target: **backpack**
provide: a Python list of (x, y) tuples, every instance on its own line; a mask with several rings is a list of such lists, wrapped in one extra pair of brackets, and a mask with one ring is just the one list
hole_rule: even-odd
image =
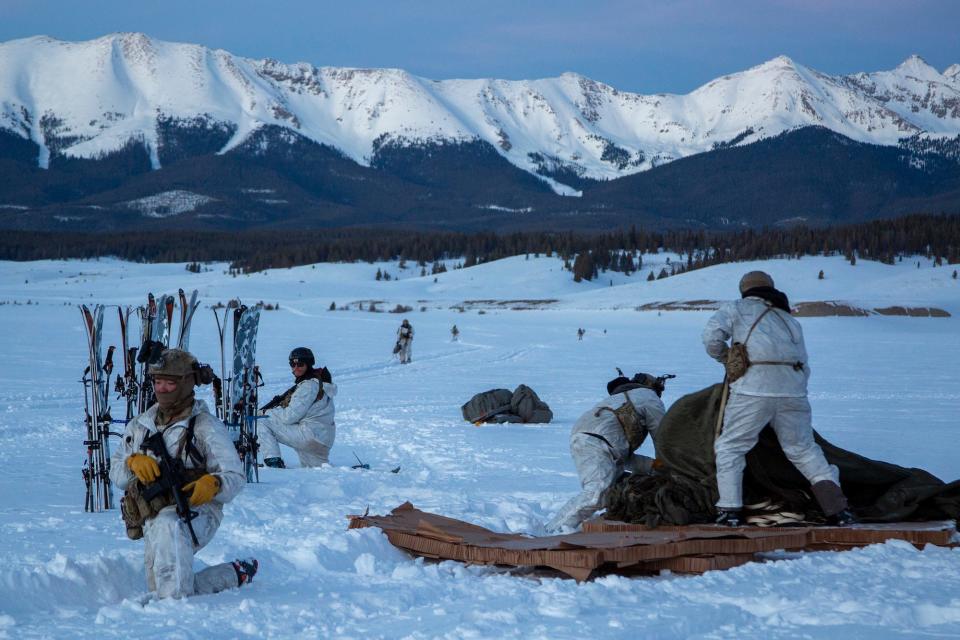
[(549, 423), (552, 419), (553, 415), (552, 411), (546, 403), (542, 401), (532, 389), (524, 384), (520, 384), (513, 392), (510, 402), (511, 412), (519, 416), (524, 423)]
[(498, 388), (476, 394), (466, 403), (461, 408), (464, 420), (475, 423), (482, 422), (511, 408), (512, 393), (507, 389)]
[(615, 409), (607, 407), (602, 407), (595, 412), (595, 417), (599, 417), (601, 412), (606, 411), (613, 413), (624, 432), (626, 438), (631, 452), (635, 451), (643, 442), (648, 432), (645, 419), (637, 410), (627, 392), (623, 392), (626, 401), (619, 407)]

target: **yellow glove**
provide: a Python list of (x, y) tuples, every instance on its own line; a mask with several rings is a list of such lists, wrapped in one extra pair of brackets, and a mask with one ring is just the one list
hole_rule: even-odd
[(157, 461), (145, 454), (135, 453), (127, 457), (126, 464), (132, 473), (144, 484), (150, 484), (159, 478), (160, 474), (160, 470)]
[(198, 479), (183, 486), (182, 490), (186, 492), (192, 492), (189, 499), (190, 506), (198, 506), (206, 503), (216, 496), (220, 489), (220, 482), (218, 478), (210, 474), (205, 474)]

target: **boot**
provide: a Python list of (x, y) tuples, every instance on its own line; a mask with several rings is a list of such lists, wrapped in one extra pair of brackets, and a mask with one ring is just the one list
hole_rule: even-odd
[(858, 521), (855, 515), (848, 509), (843, 509), (842, 511), (827, 518), (827, 523), (834, 526), (849, 526), (857, 523)]
[(720, 526), (735, 527), (740, 527), (744, 525), (740, 509), (719, 509), (717, 519), (715, 520), (715, 524)]
[(238, 587), (251, 582), (258, 571), (259, 565), (258, 561), (254, 558), (236, 559), (232, 564), (237, 574), (238, 582)]
[(849, 513), (847, 500), (840, 486), (834, 482), (829, 480), (825, 480), (812, 484), (811, 489), (813, 494), (829, 522), (838, 517), (846, 511), (849, 517), (854, 517)]
[(264, 465), (268, 467), (281, 469), (286, 468), (283, 459), (279, 457), (264, 458)]

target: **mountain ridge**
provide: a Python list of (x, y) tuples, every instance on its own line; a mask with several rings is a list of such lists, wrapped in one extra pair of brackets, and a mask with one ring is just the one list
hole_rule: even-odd
[(154, 169), (162, 167), (156, 124), (161, 120), (207, 121), (212, 126), (231, 126), (234, 135), (216, 152), (223, 154), (242, 144), (261, 126), (275, 125), (334, 148), (362, 166), (371, 165), (382, 143), (411, 144), (487, 141), (511, 164), (541, 178), (559, 194), (575, 195), (582, 190), (554, 176), (566, 174), (588, 180), (609, 180), (637, 173), (720, 146), (743, 145), (803, 126), (823, 126), (857, 141), (890, 146), (911, 135), (960, 136), (960, 65), (952, 65), (942, 74), (914, 55), (893, 70), (837, 76), (820, 73), (781, 55), (746, 70), (716, 78), (687, 94), (633, 94), (569, 71), (554, 78), (512, 81), (495, 79), (429, 80), (399, 69), (319, 67), (306, 63), (285, 64), (269, 58), (255, 60), (198, 45), (166, 42), (138, 33), (118, 33), (83, 42), (66, 42), (43, 36), (0, 43), (0, 127), (39, 145), (38, 166), (48, 167), (52, 155), (94, 158), (123, 148), (131, 139), (144, 145)]

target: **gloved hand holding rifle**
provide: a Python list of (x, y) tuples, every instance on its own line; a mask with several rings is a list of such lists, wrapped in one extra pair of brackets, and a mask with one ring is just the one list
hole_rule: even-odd
[[(173, 498), (177, 513), (181, 520), (186, 523), (195, 547), (199, 544), (191, 522), (198, 514), (190, 508), (209, 501), (219, 488), (219, 481), (208, 473), (193, 482), (188, 482), (183, 462), (172, 458), (166, 448), (162, 433), (158, 431), (145, 439), (141, 445), (142, 454), (133, 454), (128, 458), (127, 465), (145, 486), (142, 492), (144, 499), (148, 501), (164, 493), (169, 493)], [(204, 480), (209, 476), (217, 486), (210, 496), (206, 496), (213, 488), (210, 482)], [(189, 487), (194, 492), (189, 499), (184, 490)], [(156, 459), (145, 454), (151, 452)], [(202, 490), (199, 484), (204, 481)]]

